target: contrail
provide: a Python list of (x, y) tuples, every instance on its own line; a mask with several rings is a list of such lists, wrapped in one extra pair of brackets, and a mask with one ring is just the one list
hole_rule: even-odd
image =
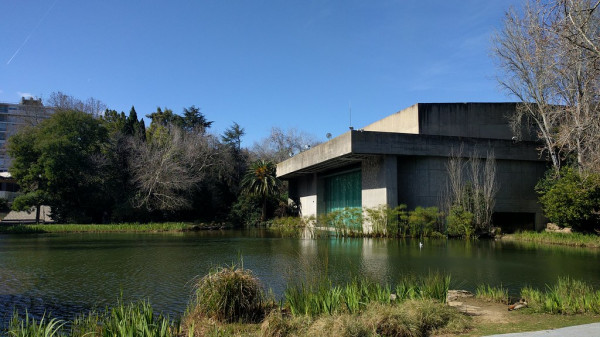
[(33, 34), (41, 24), (46, 17), (57, 2), (59, 0), (55, 0), (52, 5), (51, 5), (37, 24), (29, 34), (24, 41), (15, 52), (9, 60), (8, 60), (7, 64), (8, 66), (11, 62), (26, 44)]

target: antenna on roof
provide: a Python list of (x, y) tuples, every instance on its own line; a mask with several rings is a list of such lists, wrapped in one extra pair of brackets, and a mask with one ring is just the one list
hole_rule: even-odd
[(349, 123), (350, 121), (349, 128), (351, 130), (353, 130), (352, 121), (352, 116), (351, 103), (349, 100)]

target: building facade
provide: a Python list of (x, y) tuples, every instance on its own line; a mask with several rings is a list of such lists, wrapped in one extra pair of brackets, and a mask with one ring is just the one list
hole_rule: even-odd
[(540, 156), (535, 134), (524, 127), (518, 140), (514, 136), (506, 117), (515, 111), (517, 103), (419, 103), (360, 129), (350, 131), (278, 164), (277, 177), (289, 181), (289, 195), (299, 206), (302, 216), (315, 216), (345, 207), (373, 208), (383, 205), (394, 207), (400, 204), (407, 204), (408, 208), (436, 206), (442, 208), (448, 191), (449, 177), (448, 165), (450, 158), (479, 158), (483, 163), (493, 156), (495, 161), (497, 194), (495, 199), (494, 214), (495, 225), (507, 228), (539, 229), (544, 226), (545, 220), (534, 189), (537, 182), (543, 175), (547, 167), (547, 161)]
[(0, 103), (0, 172), (7, 172), (10, 166), (10, 159), (6, 150), (6, 144), (9, 137), (15, 133), (21, 128), (28, 125), (34, 125), (47, 118), (54, 112), (53, 108), (43, 106), (41, 99), (26, 98), (22, 98), (20, 104), (4, 103)]

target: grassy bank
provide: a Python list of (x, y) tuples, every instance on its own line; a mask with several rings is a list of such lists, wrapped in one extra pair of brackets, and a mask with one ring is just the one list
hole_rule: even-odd
[(600, 236), (593, 234), (569, 233), (539, 232), (526, 231), (502, 236), (502, 240), (509, 241), (515, 241), (530, 242), (546, 244), (550, 244), (570, 246), (594, 248), (600, 248)]
[(47, 233), (98, 233), (121, 232), (179, 232), (209, 229), (216, 229), (223, 228), (223, 225), (186, 223), (178, 222), (166, 222), (164, 223), (147, 223), (143, 224), (137, 223), (109, 224), (30, 224), (0, 225), (0, 234), (24, 234)]
[[(363, 279), (357, 279), (347, 284), (335, 285), (328, 280), (315, 284), (299, 282), (288, 287), (282, 300), (276, 302), (271, 295), (265, 294), (259, 281), (251, 271), (235, 265), (216, 269), (196, 281), (196, 290), (185, 313), (174, 319), (154, 312), (152, 306), (146, 301), (127, 304), (120, 302), (112, 308), (80, 315), (69, 321), (44, 318), (36, 320), (29, 315), (14, 315), (6, 332), (10, 336), (199, 336), (436, 336), (476, 336), (498, 333), (554, 328), (600, 321), (600, 304), (600, 292), (581, 282), (561, 278), (555, 286), (548, 286), (546, 290), (523, 289), (522, 294), (529, 299), (530, 307), (508, 315), (505, 304), (493, 304), (505, 317), (500, 320), (479, 320), (477, 315), (468, 315), (445, 303), (450, 277), (434, 273), (422, 278), (409, 277), (396, 282), (394, 286), (382, 285)], [(477, 295), (486, 301), (504, 302), (506, 293), (502, 287), (480, 286)]]

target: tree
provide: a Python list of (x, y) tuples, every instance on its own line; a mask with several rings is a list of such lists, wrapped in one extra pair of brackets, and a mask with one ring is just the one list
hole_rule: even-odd
[(600, 229), (600, 174), (594, 173), (582, 175), (577, 170), (567, 166), (563, 166), (558, 174), (553, 171), (548, 172), (545, 178), (540, 181), (536, 187), (536, 190), (540, 196), (540, 201), (547, 217), (553, 222), (563, 226), (572, 227), (575, 231), (591, 232)]
[(101, 101), (92, 97), (88, 98), (85, 102), (79, 99), (61, 92), (57, 91), (51, 93), (49, 98), (46, 103), (50, 106), (54, 107), (58, 110), (74, 110), (87, 113), (96, 116), (100, 116), (106, 109), (106, 105)]
[(271, 130), (271, 134), (266, 138), (254, 144), (252, 150), (253, 155), (257, 159), (276, 162), (277, 163), (285, 160), (293, 155), (306, 150), (320, 143), (315, 137), (311, 135), (293, 128), (285, 131), (278, 127), (273, 127)]
[(204, 115), (204, 114), (199, 111), (201, 110), (193, 105), (192, 106), (183, 110), (184, 113), (182, 121), (182, 127), (187, 130), (191, 130), (199, 128), (207, 129), (211, 127), (213, 121), (208, 121)]
[(101, 191), (102, 175), (98, 165), (102, 162), (102, 147), (107, 139), (107, 131), (100, 121), (85, 112), (69, 110), (61, 110), (52, 115), (49, 119), (43, 121), (37, 126), (24, 129), (9, 139), (8, 151), (13, 160), (10, 171), (21, 187), (23, 194), (17, 197), (13, 206), (18, 209), (24, 210), (43, 203), (51, 206), (53, 219), (60, 221), (101, 221), (105, 205), (106, 195)]
[(214, 136), (198, 131), (187, 132), (176, 126), (165, 127), (164, 132), (160, 138), (153, 138), (146, 142), (139, 139), (131, 141), (133, 154), (130, 158), (129, 165), (137, 193), (133, 202), (136, 207), (144, 207), (148, 210), (173, 211), (185, 209), (191, 207), (191, 195), (206, 176), (210, 167), (221, 165), (219, 143)]
[(539, 0), (527, 3), (521, 15), (514, 10), (507, 12), (502, 31), (497, 34), (494, 40), (494, 53), (503, 72), (499, 83), (510, 93), (525, 103), (518, 105), (517, 113), (511, 117), (516, 130), (521, 126), (523, 121), (529, 121), (534, 125), (556, 172), (558, 172), (563, 161), (574, 158), (580, 172), (591, 171), (600, 172), (600, 101), (598, 96), (600, 80), (600, 17), (598, 0), (557, 0), (549, 2)]
[(262, 206), (261, 221), (265, 222), (267, 215), (267, 204), (268, 198), (279, 193), (279, 189), (281, 182), (276, 176), (276, 165), (272, 162), (262, 160), (258, 160), (251, 164), (242, 180), (241, 185), (244, 193), (254, 196), (260, 197), (262, 201)]
[(241, 138), (245, 135), (245, 131), (238, 123), (234, 122), (232, 126), (227, 129), (221, 137), (221, 139), (224, 143), (229, 145), (237, 151), (241, 151)]

